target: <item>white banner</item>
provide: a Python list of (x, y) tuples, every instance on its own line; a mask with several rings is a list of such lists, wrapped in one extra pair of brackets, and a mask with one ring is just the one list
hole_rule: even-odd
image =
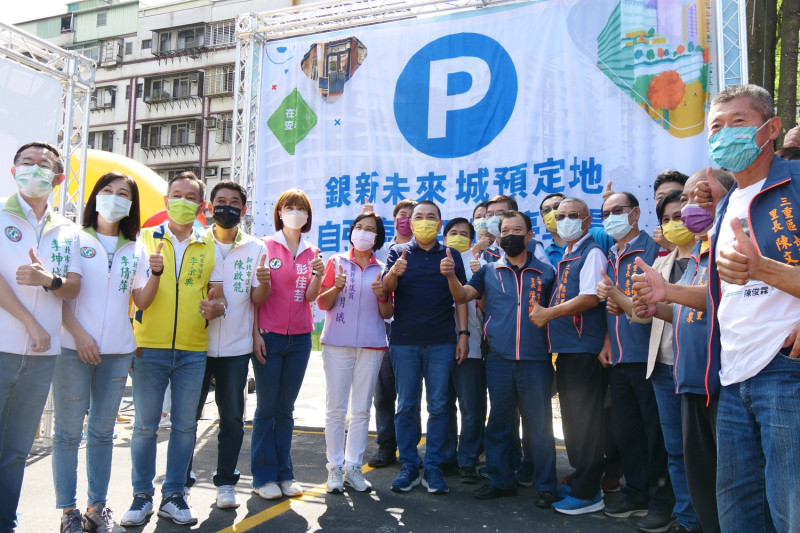
[[(390, 221), (394, 204), (404, 198), (432, 200), (441, 206), (444, 220), (459, 216), (470, 218), (474, 204), (499, 194), (512, 195), (533, 220), (536, 239), (550, 239), (537, 212), (542, 197), (555, 191), (584, 198), (593, 210), (594, 224), (600, 224), (601, 190), (612, 179), (614, 191), (631, 191), (642, 203), (644, 228), (656, 225), (652, 184), (659, 172), (670, 167), (688, 174), (708, 164), (704, 119), (714, 65), (710, 0), (598, 0), (553, 0), (373, 26), (265, 44), (263, 51), (255, 208), (257, 235), (272, 234), (272, 208), (281, 191), (297, 186), (309, 194), (314, 212), (314, 226), (308, 237), (327, 253), (347, 248), (349, 224), (365, 201), (375, 204), (377, 212)], [(388, 223), (387, 239), (394, 228)]]
[[(32, 141), (42, 141), (56, 144), (59, 127), (63, 120), (63, 115), (61, 110), (62, 86), (59, 81), (49, 76), (4, 58), (0, 58), (0, 124), (4, 125), (0, 133), (0, 165), (7, 169), (13, 165), (13, 157), (19, 146)], [(0, 198), (5, 198), (18, 191), (9, 172), (6, 178), (0, 180)]]

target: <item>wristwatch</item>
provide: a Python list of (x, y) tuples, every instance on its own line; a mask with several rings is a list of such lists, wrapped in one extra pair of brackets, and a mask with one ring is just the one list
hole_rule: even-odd
[(45, 291), (53, 291), (57, 290), (61, 288), (63, 284), (63, 279), (57, 275), (55, 275), (49, 287), (43, 287)]
[(470, 331), (468, 330), (460, 330), (458, 333), (458, 335), (463, 335), (470, 336)]

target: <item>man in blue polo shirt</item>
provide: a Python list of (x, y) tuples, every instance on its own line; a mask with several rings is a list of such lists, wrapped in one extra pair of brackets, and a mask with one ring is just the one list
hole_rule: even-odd
[[(442, 494), (450, 491), (440, 471), (444, 456), (448, 424), (447, 405), (451, 372), (456, 359), (459, 363), (468, 355), (467, 309), (464, 303), (456, 307), (459, 333), (456, 340), (456, 322), (453, 311), (454, 301), (449, 289), (447, 278), (440, 273), (440, 264), (448, 249), (436, 241), (442, 225), (440, 209), (431, 201), (421, 201), (412, 210), (412, 227), (414, 238), (408, 243), (395, 245), (389, 252), (384, 273), (383, 282), (385, 291), (394, 293), (395, 312), (390, 345), (391, 356), (398, 398), (395, 426), (396, 438), (402, 467), (391, 487), (392, 491), (407, 492), (420, 483), (416, 417), (423, 377), (426, 385), (428, 416), (425, 469), (422, 481), (430, 493)], [(460, 253), (451, 250), (456, 276), (461, 283), (467, 283)]]

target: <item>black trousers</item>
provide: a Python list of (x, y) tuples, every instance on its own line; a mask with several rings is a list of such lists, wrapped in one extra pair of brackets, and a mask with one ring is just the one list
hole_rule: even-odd
[(666, 450), (652, 383), (646, 379), (646, 363), (619, 363), (612, 368), (610, 383), (612, 418), (626, 484), (623, 490), (628, 501), (640, 505), (648, 505), (651, 510), (659, 512), (667, 512), (673, 509), (675, 500), (668, 472), (668, 456)]
[(687, 483), (694, 508), (705, 533), (720, 533), (720, 528), (716, 496), (716, 467), (717, 463), (716, 438), (717, 398), (712, 399), (710, 405), (706, 406), (707, 397), (703, 394), (683, 393), (681, 397), (682, 421), (684, 456)]
[(573, 497), (586, 500), (595, 498), (600, 490), (600, 482), (604, 468), (603, 439), (603, 403), (605, 392), (603, 377), (603, 368), (598, 359), (597, 354), (583, 353), (568, 354), (560, 353), (557, 358), (556, 373), (564, 436), (569, 462), (576, 469), (570, 481)]

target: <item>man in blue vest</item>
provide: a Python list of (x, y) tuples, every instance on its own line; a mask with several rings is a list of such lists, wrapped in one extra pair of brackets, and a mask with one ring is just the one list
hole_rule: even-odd
[(711, 241), (709, 283), (709, 350), (720, 355), (720, 392), (717, 417), (718, 455), (717, 499), (722, 532), (765, 531), (800, 531), (800, 486), (797, 482), (800, 460), (800, 344), (797, 333), (800, 320), (800, 277), (796, 268), (800, 261), (800, 229), (793, 219), (796, 208), (800, 214), (800, 162), (784, 160), (774, 155), (774, 142), (781, 132), (781, 119), (775, 116), (772, 95), (756, 85), (739, 85), (726, 88), (713, 98), (708, 118), (710, 158), (733, 173), (737, 184), (718, 206)]
[(551, 399), (553, 370), (544, 329), (536, 327), (527, 319), (532, 305), (547, 304), (552, 289), (555, 274), (551, 266), (537, 259), (526, 248), (533, 236), (531, 220), (526, 214), (508, 210), (502, 216), (499, 229), (501, 246), (506, 253), (501, 260), (483, 266), (464, 287), (454, 273), (454, 260), (447, 258), (441, 261), (441, 272), (446, 276), (455, 301), (461, 303), (484, 297), (486, 308), (484, 329), (489, 342), (489, 351), (486, 364), (486, 374), (491, 406), (491, 412), (485, 435), (486, 457), (491, 482), (473, 492), (474, 498), (489, 499), (516, 494), (511, 435), (515, 409), (518, 405), (532, 439), (533, 478), (538, 492), (536, 506), (548, 509), (555, 499), (556, 480), (555, 467), (555, 448), (552, 422)]
[[(610, 381), (612, 420), (626, 482), (624, 500), (605, 509), (605, 515), (617, 518), (644, 517), (637, 525), (640, 531), (647, 532), (666, 531), (673, 524), (672, 509), (674, 505), (674, 497), (667, 470), (667, 456), (653, 386), (646, 376), (651, 324), (628, 320), (625, 314), (613, 314), (607, 311), (606, 315), (610, 345), (600, 353), (600, 361), (605, 366), (612, 366)], [(633, 276), (640, 270), (633, 261), (640, 257), (647, 265), (653, 265), (660, 247), (647, 233), (639, 230), (638, 223), (641, 212), (638, 200), (633, 194), (624, 192), (611, 195), (605, 201), (602, 208), (603, 224), (606, 232), (616, 241), (609, 252), (606, 273), (611, 283), (619, 287), (626, 297), (633, 296)]]
[(565, 198), (560, 202), (556, 216), (558, 234), (567, 242), (566, 254), (558, 264), (556, 284), (548, 308), (534, 303), (529, 316), (535, 326), (547, 328), (551, 353), (558, 353), (556, 378), (559, 392), (565, 441), (570, 463), (576, 469), (568, 484), (560, 486), (557, 495), (565, 497), (552, 505), (555, 510), (563, 514), (578, 515), (602, 510), (604, 506), (600, 483), (604, 468), (603, 447), (603, 404), (605, 393), (603, 378), (603, 368), (598, 359), (606, 334), (605, 316), (595, 292), (607, 261), (600, 247), (589, 234), (592, 219), (587, 204), (579, 198)]

